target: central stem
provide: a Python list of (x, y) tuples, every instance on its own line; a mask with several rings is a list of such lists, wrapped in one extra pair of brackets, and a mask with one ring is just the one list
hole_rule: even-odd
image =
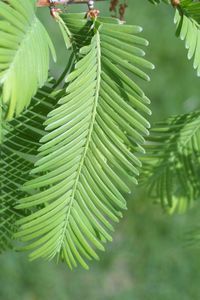
[[(81, 173), (83, 168), (88, 151), (92, 135), (92, 133), (94, 129), (95, 120), (96, 118), (97, 108), (99, 97), (101, 79), (100, 74), (101, 76), (101, 58), (100, 39), (99, 32), (96, 33), (97, 39), (96, 44), (97, 74), (96, 84), (96, 88), (93, 107), (92, 112), (91, 120), (88, 133), (86, 140), (85, 148), (83, 152), (82, 157), (80, 161), (75, 182), (72, 189), (72, 193), (70, 197), (70, 199), (68, 211), (65, 222), (65, 225), (63, 230), (62, 241), (63, 242), (66, 231), (68, 226), (71, 209), (73, 206), (75, 199), (77, 189), (80, 178)], [(63, 246), (61, 243), (61, 247)]]

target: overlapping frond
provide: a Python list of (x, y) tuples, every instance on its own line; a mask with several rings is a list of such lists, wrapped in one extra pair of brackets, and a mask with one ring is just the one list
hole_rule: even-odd
[[(56, 12), (55, 16), (55, 20), (58, 22), (60, 30), (64, 40), (67, 50), (71, 50), (71, 54), (67, 65), (63, 73), (60, 77), (58, 81), (57, 79), (56, 86), (57, 86), (64, 80), (65, 76), (71, 72), (74, 68), (75, 64), (80, 58), (81, 56), (79, 51), (84, 45), (88, 45), (90, 42), (93, 35), (93, 31), (91, 27), (91, 22), (89, 22), (85, 21), (82, 25), (83, 27), (74, 28), (72, 24), (70, 23), (70, 19), (68, 26), (65, 21), (69, 19), (67, 17), (66, 19), (66, 14), (59, 15), (61, 14)], [(76, 13), (74, 13), (73, 16), (74, 19), (80, 19), (80, 15), (84, 20), (85, 14)], [(65, 84), (63, 88), (66, 86)]]
[(200, 8), (200, 3), (198, 3), (198, 7), (194, 9), (194, 14), (189, 15), (185, 14), (184, 14), (182, 10), (176, 10), (174, 21), (177, 27), (177, 29), (176, 33), (181, 39), (185, 41), (185, 46), (187, 50), (188, 48), (188, 59), (192, 59), (193, 57), (193, 66), (197, 71), (197, 75), (200, 76), (200, 26), (198, 22), (197, 22), (195, 18), (193, 18), (195, 13), (199, 14)]
[(44, 134), (43, 124), (49, 111), (52, 110), (55, 105), (55, 99), (51, 95), (52, 91), (50, 86), (46, 86), (39, 90), (35, 97), (32, 100), (30, 107), (20, 117), (13, 120), (8, 124), (4, 123), (3, 129), (3, 140), (0, 146), (0, 185), (1, 189), (0, 198), (0, 253), (6, 248), (12, 246), (13, 242), (13, 234), (17, 229), (15, 222), (27, 212), (20, 212), (15, 209), (16, 203), (24, 194), (19, 188), (30, 178), (29, 173), (33, 166), (36, 159), (37, 150), (39, 146), (39, 140)]
[(135, 76), (148, 80), (150, 79), (139, 67), (153, 68), (152, 64), (143, 59), (144, 52), (138, 47), (147, 45), (147, 41), (137, 35), (142, 29), (137, 26), (119, 25), (111, 19), (98, 19), (94, 24), (83, 19), (81, 15), (69, 14), (62, 17), (75, 39), (79, 39), (79, 33), (88, 35), (87, 23), (93, 35), (91, 42), (80, 50), (81, 59), (77, 62), (75, 69), (66, 79), (69, 84), (66, 91), (67, 95), (59, 100), (60, 106), (51, 112), (46, 122), (46, 131), (50, 131), (41, 140), (44, 144), (40, 147), (39, 158), (32, 173), (39, 176), (24, 185), (24, 191), (29, 192), (28, 196), (20, 200), (19, 209), (34, 209), (35, 212), (20, 220), (21, 229), (16, 236), (29, 244), (24, 248), (32, 250), (31, 259), (42, 257), (50, 259), (57, 255), (68, 264), (70, 268), (76, 267), (78, 261), (83, 267), (88, 268), (85, 260), (98, 259), (95, 249), (104, 250), (103, 242), (112, 240), (110, 233), (113, 229), (112, 222), (117, 222), (122, 215), (121, 211), (126, 208), (125, 194), (130, 192), (130, 187), (137, 182), (138, 169), (141, 165), (132, 146), (138, 151), (142, 149), (141, 145), (144, 141), (143, 135), (148, 135), (149, 124), (143, 115), (150, 112), (146, 105), (149, 101), (142, 90), (130, 76)]
[(78, 25), (80, 18), (84, 19), (85, 17), (85, 13), (75, 13), (74, 12), (73, 17), (72, 21), (71, 18), (66, 14), (61, 14), (61, 15), (57, 17), (57, 21), (59, 24), (67, 48), (72, 48), (75, 57), (78, 61), (79, 55), (79, 50), (84, 46), (89, 44), (93, 36), (93, 32), (92, 23), (86, 20), (83, 20), (83, 21), (80, 28), (80, 24)]
[(143, 171), (141, 179), (146, 185), (147, 183), (149, 197), (161, 202), (164, 208), (170, 212), (178, 211), (182, 212), (191, 206), (192, 202), (200, 197), (200, 181), (199, 183), (200, 170), (200, 111), (171, 118), (166, 122), (160, 123), (154, 128), (153, 128), (145, 146), (146, 150), (146, 154), (143, 158)]
[(9, 0), (8, 2), (0, 1), (0, 85), (2, 85), (2, 100), (4, 109), (6, 112), (6, 117), (9, 121), (14, 115), (18, 116), (29, 104), (33, 95), (37, 92), (38, 88), (43, 86), (48, 77), (49, 59), (49, 48), (51, 51), (55, 59), (55, 55), (53, 45), (45, 29), (35, 14), (34, 6), (34, 1), (28, 0)]

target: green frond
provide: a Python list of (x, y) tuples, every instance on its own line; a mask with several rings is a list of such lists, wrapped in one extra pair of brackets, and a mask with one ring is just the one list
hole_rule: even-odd
[[(188, 59), (192, 59), (193, 57), (194, 63), (193, 61), (193, 66), (197, 71), (197, 76), (200, 76), (200, 26), (196, 20), (192, 17), (185, 14), (180, 10), (176, 10), (175, 17), (174, 21), (177, 27), (176, 35), (180, 37), (180, 39), (185, 41), (185, 46), (187, 50), (188, 48)], [(200, 2), (199, 4), (199, 9), (197, 9), (197, 14), (200, 9)]]
[(33, 167), (36, 158), (37, 150), (39, 146), (39, 140), (44, 134), (43, 124), (49, 111), (55, 106), (55, 101), (54, 97), (51, 97), (52, 90), (50, 86), (46, 86), (39, 90), (35, 97), (33, 98), (29, 107), (20, 117), (13, 120), (7, 124), (4, 121), (1, 131), (3, 131), (3, 140), (0, 146), (0, 151), (1, 155), (0, 160), (1, 171), (0, 176), (1, 187), (0, 202), (0, 252), (2, 252), (5, 248), (12, 247), (13, 243), (13, 233), (17, 231), (16, 220), (18, 219), (28, 212), (24, 211), (19, 211), (15, 209), (16, 204), (19, 199), (26, 195), (19, 189), (27, 180), (33, 178), (28, 174)]
[[(19, 202), (18, 209), (34, 209), (33, 213), (18, 221), (22, 229), (15, 235), (28, 245), (23, 248), (33, 251), (30, 255), (31, 259), (42, 257), (50, 260), (57, 255), (68, 264), (70, 268), (76, 267), (78, 262), (84, 267), (88, 268), (85, 260), (98, 259), (97, 249), (104, 250), (104, 242), (113, 240), (110, 234), (113, 230), (112, 222), (118, 222), (122, 215), (122, 210), (126, 209), (125, 195), (131, 192), (131, 188), (134, 182), (137, 183), (138, 170), (141, 165), (136, 152), (142, 149), (143, 137), (148, 135), (149, 124), (143, 116), (151, 112), (146, 105), (150, 102), (135, 81), (139, 77), (145, 80), (149, 80), (142, 67), (153, 68), (153, 65), (141, 57), (145, 53), (139, 48), (148, 44), (146, 40), (138, 36), (142, 28), (138, 26), (121, 25), (109, 18), (100, 18), (93, 24), (82, 18), (82, 15), (68, 14), (62, 17), (66, 25), (74, 37), (78, 41), (80, 32), (88, 38), (88, 29), (86, 23), (90, 26), (89, 37), (90, 43), (80, 49), (80, 58), (76, 64), (73, 72), (65, 78), (68, 83), (67, 95), (59, 100), (59, 107), (49, 113), (48, 118), (45, 124), (47, 133), (40, 141), (44, 144), (40, 147), (39, 158), (32, 173), (38, 176), (25, 184), (23, 190), (29, 194)], [(91, 32), (93, 36), (91, 41)]]
[(48, 77), (49, 59), (49, 48), (54, 58), (55, 58), (54, 48), (50, 39), (45, 29), (35, 14), (34, 3), (30, 0), (10, 0), (9, 3), (0, 1), (0, 85), (2, 85), (2, 100), (6, 114), (7, 121), (8, 120), (12, 119), (14, 115), (18, 116), (29, 104), (33, 95), (37, 92), (38, 88), (43, 86)]
[(142, 160), (143, 162), (143, 172), (140, 180), (147, 185), (149, 197), (161, 202), (162, 206), (170, 213), (177, 211), (182, 212), (192, 205), (192, 202), (200, 197), (200, 183), (199, 181), (200, 169), (199, 165), (200, 161), (200, 111), (192, 113), (170, 118), (167, 122), (159, 123), (156, 127), (152, 129), (145, 146), (146, 152)]

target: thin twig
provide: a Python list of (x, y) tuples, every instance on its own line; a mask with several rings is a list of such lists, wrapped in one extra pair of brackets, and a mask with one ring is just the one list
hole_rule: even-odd
[[(88, 3), (88, 0), (59, 0), (61, 1), (56, 1), (55, 0), (54, 5), (67, 4), (79, 4)], [(36, 4), (37, 8), (38, 7), (50, 6), (50, 1), (48, 0), (38, 0)], [(94, 2), (103, 1), (107, 1), (105, 0), (97, 0)]]

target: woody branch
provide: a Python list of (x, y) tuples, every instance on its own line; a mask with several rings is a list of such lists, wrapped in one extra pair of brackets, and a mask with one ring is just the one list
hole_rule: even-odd
[[(59, 0), (61, 1), (56, 1), (55, 0), (54, 5), (65, 4), (81, 4), (86, 3), (87, 5), (88, 1), (89, 0)], [(38, 0), (36, 4), (37, 8), (38, 7), (50, 6), (51, 4), (50, 5), (50, 0)], [(97, 0), (94, 2), (103, 1), (107, 1), (105, 0)]]

